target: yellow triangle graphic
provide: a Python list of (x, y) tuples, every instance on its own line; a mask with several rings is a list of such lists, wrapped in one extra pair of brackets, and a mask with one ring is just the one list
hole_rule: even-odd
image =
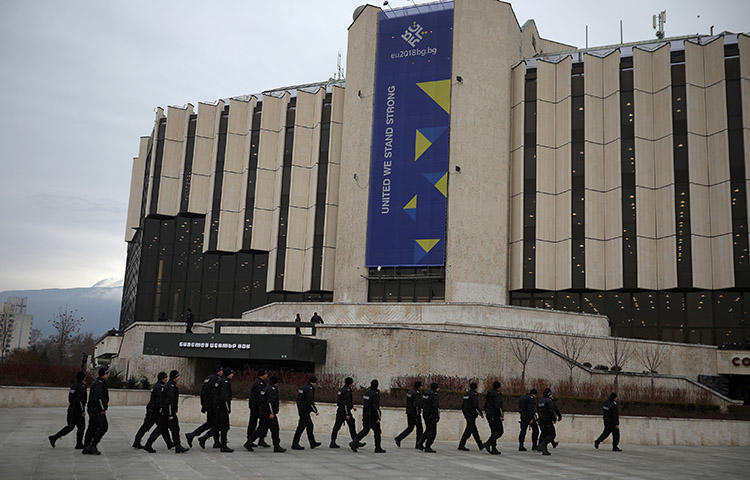
[(416, 130), (415, 149), (415, 161), (430, 147), (432, 143), (418, 130)]
[(433, 100), (450, 115), (451, 79), (446, 80), (442, 80), (417, 83), (417, 86), (421, 89)]
[(418, 239), (414, 240), (428, 253), (440, 240), (441, 239)]
[(447, 171), (434, 186), (446, 197), (447, 197)]
[(413, 209), (417, 208), (417, 195), (416, 195), (402, 208), (407, 209)]

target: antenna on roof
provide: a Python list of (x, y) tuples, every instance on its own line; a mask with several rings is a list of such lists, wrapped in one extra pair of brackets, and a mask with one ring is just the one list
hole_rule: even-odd
[(338, 51), (337, 64), (337, 74), (336, 76), (337, 80), (342, 80), (344, 77), (344, 70), (342, 66), (342, 55), (340, 50)]
[[(652, 16), (652, 28), (657, 30), (656, 33), (656, 37), (659, 39), (663, 39), (665, 35), (664, 26), (666, 22), (666, 9), (657, 15), (656, 14)], [(658, 28), (657, 25), (657, 17), (658, 19)]]

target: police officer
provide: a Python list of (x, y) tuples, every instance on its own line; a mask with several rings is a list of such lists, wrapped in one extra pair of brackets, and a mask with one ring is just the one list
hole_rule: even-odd
[(76, 442), (75, 449), (83, 449), (83, 439), (85, 428), (85, 410), (87, 398), (87, 387), (83, 381), (87, 373), (81, 371), (76, 374), (76, 380), (71, 386), (68, 397), (69, 403), (67, 414), (67, 424), (57, 433), (48, 437), (51, 446), (55, 449), (55, 441), (71, 432), (74, 428), (77, 429), (76, 434)]
[[(329, 448), (341, 448), (336, 444), (336, 440), (339, 430), (345, 422), (348, 426), (351, 439), (354, 440), (357, 434), (355, 425), (355, 421), (352, 412), (357, 410), (353, 407), (352, 386), (354, 380), (350, 377), (345, 378), (345, 385), (337, 392), (337, 409), (335, 422), (332, 430)], [(365, 446), (363, 444), (358, 446)]]
[(497, 440), (501, 437), (504, 432), (503, 427), (504, 415), (502, 407), (502, 395), (500, 392), (501, 382), (495, 381), (492, 389), (488, 391), (485, 397), (485, 411), (488, 423), (491, 431), (491, 435), (485, 443), (488, 453), (498, 455), (501, 453), (497, 448)]
[[(251, 439), (258, 430), (258, 424), (260, 416), (260, 410), (261, 392), (266, 388), (269, 377), (267, 370), (262, 368), (257, 371), (257, 377), (250, 387), (249, 398), (249, 404), (250, 416), (247, 430), (246, 441), (243, 447), (250, 452), (256, 446)], [(261, 436), (257, 446), (265, 448), (270, 447)]]
[(422, 395), (422, 412), (425, 423), (425, 427), (423, 444), (424, 448), (423, 451), (427, 453), (436, 453), (431, 447), (437, 434), (437, 424), (440, 418), (439, 407), (439, 399), (438, 397), (439, 385), (434, 382), (430, 385), (430, 389)]
[(416, 443), (415, 448), (419, 449), (423, 449), (423, 429), (421, 417), (422, 409), (421, 407), (422, 403), (421, 381), (415, 381), (413, 388), (406, 393), (406, 411), (408, 424), (406, 429), (399, 434), (394, 440), (399, 449), (401, 441), (407, 437), (413, 430), (416, 426)]
[(617, 402), (614, 400), (617, 398), (617, 394), (612, 392), (607, 400), (602, 404), (604, 429), (601, 435), (594, 441), (594, 446), (597, 450), (600, 444), (612, 433), (612, 439), (613, 451), (618, 452), (623, 451), (618, 447), (620, 435), (619, 428), (619, 408)]
[[(168, 376), (165, 372), (159, 372), (157, 376), (157, 380), (152, 389), (150, 399), (146, 407), (146, 415), (143, 423), (136, 435), (132, 447), (139, 449), (146, 448), (141, 444), (141, 440), (146, 433), (155, 425), (157, 425), (157, 434), (161, 433), (168, 448), (171, 449), (173, 445), (164, 424), (160, 422), (160, 412), (163, 392)], [(147, 450), (153, 453), (151, 446), (152, 442)]]
[(459, 443), (458, 450), (463, 451), (470, 451), (465, 445), (470, 436), (474, 438), (480, 451), (485, 447), (481, 442), (476, 425), (476, 420), (477, 416), (485, 418), (479, 406), (479, 396), (477, 392), (478, 384), (471, 381), (469, 391), (463, 396), (462, 407), (462, 412), (466, 420), (466, 426)]
[(542, 455), (551, 455), (547, 448), (548, 443), (552, 443), (554, 449), (558, 443), (554, 441), (556, 434), (554, 425), (557, 421), (561, 421), (562, 417), (560, 412), (552, 396), (550, 388), (545, 388), (543, 392), (543, 397), (537, 401), (537, 411), (540, 430), (539, 448), (542, 452)]
[(280, 446), (278, 417), (279, 407), (279, 395), (276, 385), (280, 382), (277, 377), (273, 376), (269, 378), (269, 383), (260, 394), (259, 403), (259, 427), (251, 437), (251, 442), (255, 439), (264, 437), (270, 428), (273, 445), (273, 452), (282, 453), (287, 450)]
[[(179, 421), (177, 415), (179, 399), (179, 391), (177, 384), (180, 377), (178, 370), (172, 370), (169, 375), (169, 380), (166, 384), (162, 394), (161, 411), (161, 422), (172, 435), (172, 442), (175, 448), (175, 453), (180, 454), (188, 451), (190, 448), (184, 448), (181, 444), (179, 430)], [(158, 434), (155, 430), (149, 438), (147, 446), (152, 442), (151, 438), (156, 437)]]
[(98, 377), (91, 385), (87, 408), (89, 416), (89, 425), (85, 435), (84, 446), (82, 450), (82, 454), (89, 454), (100, 455), (101, 453), (96, 447), (108, 429), (108, 424), (106, 414), (109, 399), (106, 381), (109, 376), (109, 370), (103, 367), (98, 370)]
[(310, 444), (310, 448), (316, 448), (322, 444), (315, 440), (313, 430), (314, 426), (310, 416), (313, 412), (317, 417), (318, 411), (315, 402), (315, 387), (318, 381), (317, 377), (312, 376), (307, 383), (299, 388), (296, 401), (299, 415), (299, 421), (293, 439), (292, 450), (303, 450), (304, 448), (299, 443), (302, 434), (306, 429), (308, 439)]
[[(217, 366), (214, 373), (210, 374), (203, 382), (200, 394), (201, 412), (206, 414), (206, 422), (192, 432), (186, 434), (187, 443), (191, 448), (193, 439), (202, 433), (210, 430), (215, 427), (216, 420), (215, 415), (218, 402), (218, 391), (223, 373), (223, 367)], [(219, 447), (218, 429), (217, 434), (214, 438), (215, 448)]]
[(205, 448), (205, 443), (208, 437), (219, 435), (219, 441), (220, 451), (224, 453), (232, 453), (234, 450), (230, 448), (227, 443), (227, 436), (230, 425), (229, 417), (231, 412), (231, 402), (232, 398), (231, 381), (235, 372), (230, 368), (226, 366), (223, 370), (223, 376), (219, 378), (217, 389), (217, 400), (215, 406), (215, 410), (216, 426), (197, 439), (201, 448)]
[(529, 427), (532, 431), (532, 451), (538, 450), (538, 445), (539, 430), (535, 418), (535, 409), (537, 390), (532, 388), (528, 393), (520, 397), (518, 410), (520, 416), (519, 451), (526, 451), (524, 444), (526, 432)]
[(375, 446), (374, 453), (387, 453), (381, 446), (381, 428), (380, 393), (378, 389), (379, 384), (377, 379), (373, 379), (369, 388), (363, 396), (363, 429), (353, 439), (349, 444), (350, 447), (355, 453), (360, 446), (360, 442), (368, 433), (372, 428)]

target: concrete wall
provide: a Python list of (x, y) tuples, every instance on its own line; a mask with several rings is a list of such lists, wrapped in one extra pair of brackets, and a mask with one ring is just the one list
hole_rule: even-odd
[[(57, 407), (67, 407), (69, 389), (58, 387), (34, 387), (12, 386), (0, 386), (0, 408)], [(109, 389), (110, 406), (139, 405), (146, 405), (150, 397), (150, 390), (143, 390)]]

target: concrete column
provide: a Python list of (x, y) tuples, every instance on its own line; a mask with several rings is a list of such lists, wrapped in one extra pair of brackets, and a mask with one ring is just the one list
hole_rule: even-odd
[(193, 112), (193, 105), (189, 104), (185, 108), (169, 106), (167, 110), (167, 120), (161, 169), (157, 213), (161, 215), (176, 216), (179, 211), (182, 189), (187, 132), (190, 116)]
[(224, 102), (220, 101), (215, 104), (203, 103), (198, 103), (198, 114), (196, 120), (196, 129), (188, 205), (188, 212), (196, 214), (206, 214), (209, 210), (211, 203), (211, 192), (213, 188), (211, 182), (216, 159), (217, 140), (220, 117), (224, 107)]
[[(509, 230), (510, 114), (511, 68), (520, 60), (521, 40), (520, 30), (510, 5), (492, 0), (459, 0), (455, 2), (453, 41), (453, 75), (462, 75), (463, 82), (453, 86), (451, 101), (450, 153), (446, 263), (446, 301), (507, 303), (507, 270)], [(454, 174), (456, 165), (461, 167), (461, 174)]]
[(162, 107), (157, 107), (155, 115), (154, 128), (153, 126), (151, 137), (151, 143), (152, 147), (150, 156), (148, 177), (149, 179), (147, 191), (146, 208), (146, 213), (151, 210), (153, 186), (154, 181), (159, 181), (159, 177), (155, 178), (155, 170), (156, 146), (160, 120), (165, 117), (164, 111)]
[(510, 215), (509, 260), (509, 289), (514, 290), (523, 288), (523, 194), (524, 190), (523, 179), (524, 111), (524, 98), (526, 66), (525, 62), (521, 62), (511, 70), (511, 143), (510, 147), (511, 167), (510, 195), (511, 207)]
[(140, 222), (141, 208), (146, 161), (147, 160), (150, 137), (145, 136), (140, 138), (138, 156), (133, 159), (129, 199), (126, 226), (125, 241), (129, 242), (133, 239), (135, 232), (140, 226)]
[(740, 75), (742, 102), (743, 124), (743, 138), (745, 165), (746, 197), (747, 197), (747, 211), (750, 212), (750, 36), (743, 34), (739, 34), (738, 39), (740, 58)]
[(342, 139), (345, 89), (334, 85), (332, 92), (331, 114), (328, 161), (328, 169), (324, 226), (324, 232), (322, 256), (321, 289), (328, 291), (334, 290), (335, 282), (336, 243), (338, 214), (340, 173), (341, 167)]
[(690, 189), (690, 206), (693, 279), (693, 286), (697, 288), (719, 289), (734, 287), (734, 273), (732, 239), (731, 205), (724, 59), (723, 36), (719, 36), (703, 46), (691, 41), (685, 41), (688, 120), (688, 142)]
[(377, 38), (377, 23), (379, 8), (368, 5), (360, 13), (348, 29), (347, 80), (343, 113), (347, 121), (343, 126), (341, 157), (336, 248), (334, 302), (364, 302), (367, 298), (367, 280), (361, 276), (368, 274), (365, 265), (365, 251), (367, 227), (368, 195), (372, 133), (374, 85)]

